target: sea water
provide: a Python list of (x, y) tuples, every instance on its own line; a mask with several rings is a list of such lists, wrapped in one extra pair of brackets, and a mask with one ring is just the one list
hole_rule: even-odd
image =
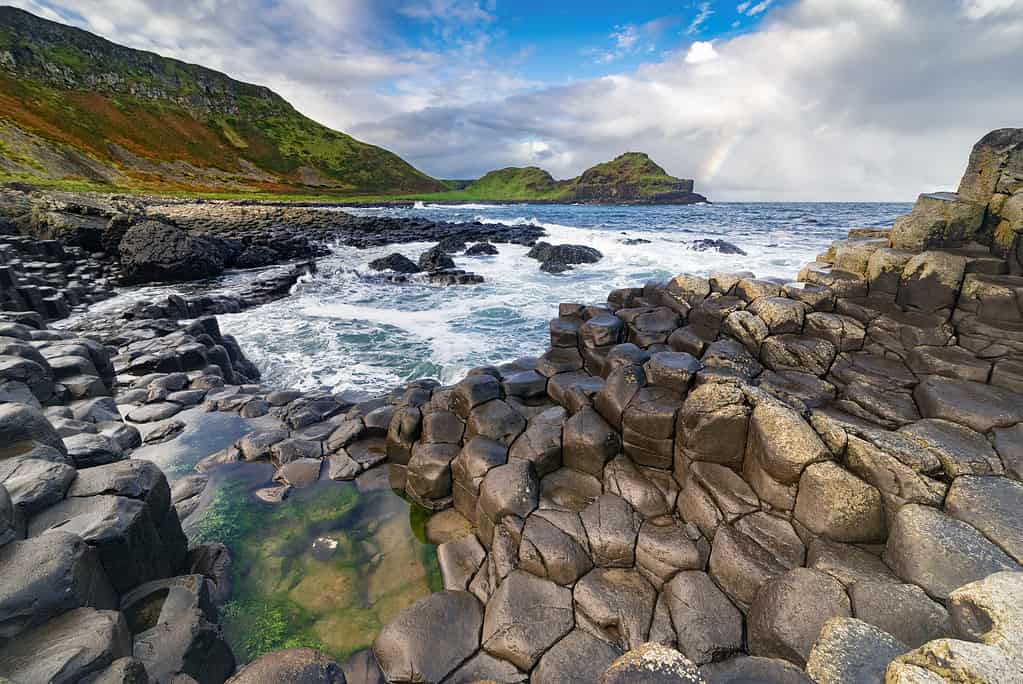
[[(540, 272), (538, 262), (526, 257), (527, 247), (499, 243), (497, 256), (469, 257), (453, 254), (456, 266), (483, 275), (484, 284), (446, 287), (424, 283), (396, 284), (385, 282), (368, 268), (369, 261), (396, 251), (414, 260), (434, 243), (413, 243), (360, 250), (337, 246), (331, 256), (319, 260), (319, 272), (296, 287), (292, 296), (242, 313), (220, 317), (223, 331), (236, 335), (243, 349), (263, 373), (264, 384), (302, 389), (356, 390), (375, 395), (415, 378), (434, 377), (446, 383), (456, 381), (470, 368), (543, 353), (548, 343), (548, 325), (560, 302), (600, 303), (611, 289), (632, 286), (686, 272), (702, 274), (725, 271), (753, 271), (757, 276), (794, 278), (798, 269), (854, 227), (890, 227), (896, 217), (911, 209), (907, 204), (849, 203), (756, 203), (679, 206), (502, 205), (468, 204), (455, 206), (418, 203), (407, 207), (344, 208), (353, 214), (541, 226), (552, 244), (584, 244), (600, 250), (604, 259), (557, 275)], [(745, 251), (744, 255), (697, 250), (693, 242), (702, 239), (722, 239)]]

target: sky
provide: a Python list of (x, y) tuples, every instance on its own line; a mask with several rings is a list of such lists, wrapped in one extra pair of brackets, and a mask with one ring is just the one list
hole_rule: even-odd
[(1023, 125), (1023, 92), (1018, 75), (1023, 53), (1023, 0), (614, 0), (5, 0), (44, 17), (76, 25), (114, 41), (227, 72), (238, 79), (270, 86), (311, 118), (393, 151), (436, 178), (473, 178), (500, 166), (539, 165), (561, 179), (627, 151), (644, 151), (675, 176), (695, 178), (697, 190), (718, 201), (809, 200), (910, 201), (921, 192), (956, 188), (972, 144), (990, 129)]

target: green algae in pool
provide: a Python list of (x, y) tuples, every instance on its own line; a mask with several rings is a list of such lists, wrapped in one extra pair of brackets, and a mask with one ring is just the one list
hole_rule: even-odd
[(434, 547), (420, 540), (412, 530), (416, 510), (387, 487), (360, 491), (356, 484), (325, 482), (294, 492), (282, 504), (272, 505), (255, 500), (251, 494), (252, 482), (236, 481), (223, 483), (195, 531), (194, 542), (222, 540), (233, 552), (232, 597), (224, 611), (225, 634), (241, 663), (267, 652), (300, 645), (322, 649), (341, 661), (360, 650), (370, 647), (377, 634), (399, 611), (428, 594), (443, 589)]

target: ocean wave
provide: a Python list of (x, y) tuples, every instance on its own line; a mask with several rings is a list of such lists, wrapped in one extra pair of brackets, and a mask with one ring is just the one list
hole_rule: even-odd
[(476, 215), (473, 220), (483, 224), (490, 225), (529, 226), (544, 228), (546, 230), (590, 230), (582, 228), (550, 222), (541, 221), (534, 217), (517, 217), (509, 219), (505, 218), (490, 218), (480, 215)]
[(417, 206), (421, 203), (417, 203), (416, 209), (439, 210), (487, 210), (491, 209), (496, 210), (504, 208), (504, 206), (491, 204), (479, 203), (440, 204), (427, 204), (423, 206)]

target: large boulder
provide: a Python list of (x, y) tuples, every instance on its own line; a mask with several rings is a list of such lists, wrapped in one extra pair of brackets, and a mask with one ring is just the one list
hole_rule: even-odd
[(883, 541), (887, 533), (884, 507), (880, 491), (833, 462), (813, 463), (805, 469), (800, 479), (795, 509), (795, 518), (811, 531), (834, 541), (849, 543), (870, 543)]
[(203, 238), (194, 236), (168, 223), (150, 220), (139, 223), (129, 229), (122, 238), (118, 247), (123, 278), (128, 283), (139, 283), (161, 281), (185, 281), (201, 279), (218, 275), (225, 269), (223, 256), (213, 243)]
[(695, 663), (702, 664), (721, 659), (741, 651), (743, 639), (743, 617), (739, 610), (714, 583), (706, 573), (699, 571), (685, 571), (677, 574), (665, 587), (665, 593), (677, 639), (679, 650)]
[(294, 684), (346, 684), (346, 679), (341, 669), (335, 661), (322, 652), (309, 648), (292, 648), (278, 651), (264, 655), (249, 663), (228, 680), (226, 684), (266, 684), (272, 682), (288, 682)]
[(999, 572), (978, 581), (962, 586), (951, 593), (949, 602), (952, 624), (958, 635), (965, 639), (994, 646), (1023, 659), (1023, 572)]
[(947, 599), (952, 591), (961, 586), (1003, 570), (1020, 571), (1020, 566), (973, 527), (928, 506), (909, 504), (901, 508), (892, 523), (884, 557), (889, 566), (902, 578), (920, 586), (930, 595), (938, 599)]
[(64, 454), (67, 450), (60, 436), (42, 412), (26, 404), (0, 404), (0, 454), (0, 458), (9, 458), (32, 450), (36, 443), (51, 447)]
[(825, 573), (805, 568), (797, 568), (784, 575), (771, 580), (762, 586), (750, 609), (748, 625), (749, 650), (754, 655), (783, 658), (803, 667), (824, 624), (833, 617), (851, 617), (851, 606), (843, 585)]
[(931, 640), (951, 636), (952, 630), (948, 611), (939, 603), (929, 598), (921, 588), (913, 584), (904, 584), (885, 580), (856, 582), (848, 588), (854, 617), (889, 633), (910, 648), (916, 648)]
[(50, 684), (70, 684), (82, 681), (85, 677), (103, 670), (116, 660), (131, 655), (131, 635), (123, 617), (119, 612), (86, 608), (77, 608), (47, 622), (0, 647), (0, 681), (6, 679), (19, 683), (46, 682)]
[(148, 507), (144, 502), (120, 496), (102, 495), (80, 498), (70, 498), (36, 515), (29, 521), (28, 532), (31, 537), (59, 530), (79, 535), (89, 544), (97, 549), (103, 566), (114, 588), (121, 593), (143, 582), (170, 574), (172, 558), (158, 531)]
[(505, 578), (487, 605), (482, 635), (484, 648), (488, 653), (508, 661), (525, 671), (530, 670), (547, 650), (574, 628), (571, 590), (521, 571), (514, 571)]
[[(592, 568), (592, 562), (584, 546), (560, 527), (541, 515), (530, 515), (524, 526), (519, 552), (519, 567), (540, 577), (550, 579), (563, 586), (570, 586), (581, 576)], [(564, 515), (575, 515), (567, 512)]]
[(1023, 516), (1023, 484), (1001, 477), (982, 477), (964, 476), (956, 479), (949, 490), (946, 500), (946, 513), (974, 527), (999, 546), (1017, 562), (1023, 562)]
[(960, 682), (972, 684), (1001, 684), (1011, 682), (1023, 682), (1023, 660), (992, 646), (953, 639), (939, 639), (930, 642), (919, 648), (896, 658), (888, 667), (885, 681), (900, 684), (908, 682), (926, 684), (945, 682)]
[(443, 591), (423, 598), (404, 610), (382, 630), (374, 643), (373, 649), (386, 679), (394, 683), (439, 682), (478, 650), (480, 633), (483, 622), (483, 607), (473, 595), (464, 591)]
[(701, 675), (695, 665), (678, 651), (659, 644), (647, 643), (621, 656), (610, 665), (600, 680), (600, 684), (706, 684), (706, 680)]
[(392, 253), (390, 255), (372, 260), (369, 264), (369, 268), (377, 271), (390, 270), (399, 273), (409, 274), (420, 272), (419, 266), (410, 259), (399, 253)]
[(498, 684), (524, 684), (529, 681), (529, 676), (521, 672), (513, 665), (508, 662), (481, 651), (461, 666), (446, 679), (443, 684), (476, 684), (483, 682)]
[(0, 576), (6, 579), (0, 583), (0, 640), (12, 637), (66, 611), (80, 607), (111, 609), (118, 607), (117, 598), (110, 585), (97, 553), (78, 536), (61, 531), (55, 531), (48, 534), (22, 541), (15, 541), (0, 548)]
[(752, 656), (742, 656), (701, 666), (700, 672), (709, 684), (813, 684), (813, 680), (808, 677), (803, 670), (785, 660)]
[(618, 649), (582, 630), (576, 628), (547, 651), (542, 657), (532, 672), (531, 681), (535, 684), (562, 684), (568, 681), (597, 682), (604, 671), (621, 653)]
[(827, 620), (811, 652), (805, 669), (817, 684), (865, 684), (883, 681), (887, 667), (892, 660), (906, 652), (909, 648), (889, 634), (860, 620), (840, 617)]
[(576, 612), (576, 622), (579, 627), (618, 648), (624, 650), (636, 647), (647, 641), (657, 596), (656, 590), (640, 573), (633, 569), (611, 568), (595, 568), (576, 583), (573, 593)]
[(974, 200), (955, 193), (941, 192), (920, 195), (911, 213), (901, 217), (895, 223), (891, 237), (894, 248), (918, 250), (934, 247), (959, 245), (971, 239), (980, 229), (983, 222), (986, 205), (990, 197), (980, 200)]
[(557, 273), (570, 270), (573, 265), (598, 262), (603, 256), (599, 251), (593, 248), (581, 245), (551, 245), (545, 242), (539, 242), (527, 253), (527, 257), (535, 259), (541, 262), (541, 270), (552, 273)]
[(1023, 187), (1023, 128), (1004, 128), (991, 131), (975, 144), (971, 152), (967, 169), (962, 178), (957, 192), (963, 198), (977, 202), (987, 204), (995, 193), (1011, 194)]

